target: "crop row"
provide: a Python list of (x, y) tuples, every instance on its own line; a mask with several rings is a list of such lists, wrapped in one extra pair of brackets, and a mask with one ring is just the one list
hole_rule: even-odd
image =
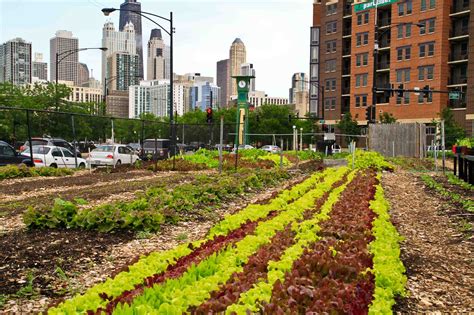
[(474, 212), (474, 201), (458, 194), (450, 191), (441, 184), (436, 181), (430, 176), (426, 175), (422, 175), (421, 178), (426, 185), (431, 189), (433, 189), (443, 196), (449, 199), (453, 202), (459, 204), (466, 210), (469, 212)]
[(199, 207), (215, 207), (223, 200), (242, 193), (250, 189), (257, 189), (275, 184), (290, 177), (289, 173), (283, 170), (259, 170), (242, 172), (223, 176), (216, 179), (214, 176), (198, 176), (193, 182), (180, 185), (171, 190), (162, 186), (148, 188), (144, 193), (140, 193), (133, 201), (123, 201), (103, 204), (92, 207), (84, 207), (83, 202), (73, 202), (57, 199), (52, 209), (45, 210), (38, 207), (31, 207), (25, 212), (23, 219), (28, 228), (74, 228), (106, 232), (122, 229), (157, 231), (164, 222), (173, 223), (179, 221), (181, 217), (194, 211)]
[[(190, 255), (201, 248), (207, 242), (229, 235), (232, 231), (236, 231), (249, 222), (255, 222), (263, 219), (269, 217), (272, 212), (282, 213), (293, 203), (321, 183), (330, 180), (330, 184), (342, 176), (342, 172), (336, 172), (333, 168), (320, 173), (314, 174), (308, 179), (283, 192), (266, 204), (251, 204), (241, 211), (233, 215), (229, 215), (211, 229), (206, 240), (196, 242), (179, 246), (173, 250), (157, 253), (153, 253), (146, 257), (142, 257), (138, 262), (128, 268), (128, 270), (117, 275), (114, 279), (110, 279), (90, 289), (83, 295), (78, 295), (74, 299), (66, 301), (57, 308), (49, 310), (51, 314), (67, 312), (68, 313), (83, 312), (87, 310), (96, 310), (107, 305), (110, 299), (116, 298), (126, 291), (136, 289), (136, 286), (144, 283), (144, 279), (149, 277), (166, 271), (170, 266), (174, 266), (179, 259)], [(328, 185), (323, 186), (327, 189)]]

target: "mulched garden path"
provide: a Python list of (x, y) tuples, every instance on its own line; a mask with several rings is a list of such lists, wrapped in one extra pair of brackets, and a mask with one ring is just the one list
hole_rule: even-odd
[(474, 276), (473, 247), (474, 241), (471, 233), (466, 233), (462, 231), (459, 217), (455, 216), (451, 205), (426, 188), (417, 175), (406, 171), (398, 170), (394, 173), (386, 173), (383, 177), (383, 185), (386, 190), (386, 195), (392, 207), (391, 213), (394, 223), (401, 235), (405, 237), (401, 247), (401, 257), (407, 270), (408, 281), (407, 286), (409, 297), (400, 300), (396, 306), (395, 311), (408, 314), (431, 312), (474, 312)]

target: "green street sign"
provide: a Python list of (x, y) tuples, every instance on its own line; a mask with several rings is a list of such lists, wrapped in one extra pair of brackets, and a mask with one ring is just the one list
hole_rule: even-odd
[(396, 0), (374, 0), (372, 1), (360, 3), (354, 5), (354, 10), (356, 13), (362, 11), (371, 9), (377, 7), (385, 6), (386, 5), (390, 5), (398, 1)]
[(449, 100), (459, 100), (460, 98), (460, 92), (456, 91), (452, 92), (449, 92)]

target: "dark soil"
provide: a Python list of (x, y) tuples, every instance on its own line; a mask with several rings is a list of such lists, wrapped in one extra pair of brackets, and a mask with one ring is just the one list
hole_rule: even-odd
[(28, 283), (19, 283), (18, 281), (30, 273), (34, 278), (33, 287), (39, 294), (51, 297), (61, 295), (61, 288), (53, 288), (50, 284), (61, 276), (61, 269), (67, 275), (86, 271), (91, 264), (99, 263), (105, 259), (105, 255), (112, 246), (130, 241), (134, 238), (134, 234), (129, 232), (122, 232), (115, 234), (103, 234), (95, 232), (68, 230), (38, 230), (29, 232), (19, 231), (5, 235), (0, 238), (0, 260), (1, 264), (0, 283), (0, 294), (15, 294)]
[[(55, 198), (60, 198), (64, 200), (72, 201), (76, 198), (81, 198), (90, 201), (101, 200), (110, 196), (128, 192), (133, 192), (138, 190), (142, 191), (153, 185), (165, 185), (168, 187), (181, 183), (185, 180), (191, 180), (195, 177), (190, 174), (174, 174), (165, 177), (159, 176), (150, 179), (119, 183), (113, 183), (106, 185), (74, 189), (62, 192), (56, 191), (50, 194), (24, 199), (20, 201), (6, 202), (0, 202), (0, 212), (4, 217), (8, 218), (23, 212), (30, 206), (42, 208), (52, 208)], [(76, 183), (70, 178), (71, 183), (65, 183), (64, 187), (76, 186)], [(101, 180), (106, 181), (117, 180), (117, 178), (111, 179), (105, 176)], [(99, 174), (102, 175), (125, 175), (118, 173), (116, 174)], [(91, 175), (95, 176), (96, 174)]]

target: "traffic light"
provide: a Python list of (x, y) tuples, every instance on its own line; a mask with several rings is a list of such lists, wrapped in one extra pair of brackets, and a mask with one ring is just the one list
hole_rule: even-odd
[(288, 116), (288, 121), (290, 124), (292, 120), (292, 116), (290, 113)]
[(299, 119), (299, 112), (297, 112), (296, 115), (296, 119)]
[(404, 85), (402, 84), (400, 84), (397, 90), (397, 95), (399, 98), (403, 98), (404, 94)]
[(256, 119), (257, 123), (260, 123), (260, 119), (259, 115), (256, 115)]
[(372, 106), (368, 106), (366, 109), (366, 114), (365, 116), (367, 121), (371, 121), (372, 113)]
[(324, 124), (323, 123), (322, 128), (323, 132), (328, 133), (329, 130), (328, 125)]
[(423, 98), (429, 99), (430, 97), (431, 99), (432, 93), (430, 89), (430, 87), (431, 86), (427, 85), (423, 88)]
[(213, 121), (213, 112), (212, 108), (209, 107), (209, 109), (208, 107), (206, 111), (207, 115), (207, 123), (212, 123)]

